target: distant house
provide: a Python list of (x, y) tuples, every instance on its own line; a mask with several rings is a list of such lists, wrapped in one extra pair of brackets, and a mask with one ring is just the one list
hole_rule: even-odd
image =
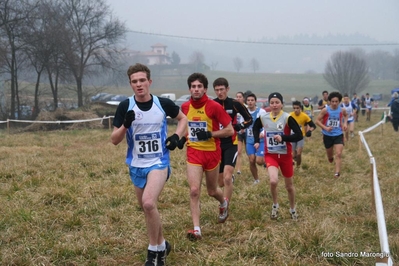
[(142, 63), (148, 65), (170, 65), (171, 63), (171, 58), (167, 52), (166, 51), (167, 46), (160, 43), (158, 43), (151, 46), (152, 50), (150, 51), (125, 51), (124, 54), (128, 57), (132, 58), (134, 61)]

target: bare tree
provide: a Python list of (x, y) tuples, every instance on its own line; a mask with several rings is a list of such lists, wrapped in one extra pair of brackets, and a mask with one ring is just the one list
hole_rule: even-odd
[(212, 61), (210, 65), (212, 70), (216, 70), (218, 63), (219, 62), (216, 62)]
[(55, 30), (54, 25), (49, 24), (51, 13), (48, 9), (47, 3), (44, 1), (39, 4), (38, 8), (32, 11), (31, 16), (26, 19), (26, 23), (21, 35), (21, 39), (24, 44), (23, 51), (26, 55), (30, 63), (30, 65), (36, 73), (36, 81), (34, 95), (34, 106), (32, 116), (34, 120), (40, 112), (39, 103), (39, 91), (42, 74), (45, 73), (46, 66), (48, 65), (52, 52), (54, 48), (51, 44), (52, 40), (56, 39)]
[(4, 64), (1, 67), (1, 72), (6, 73), (10, 76), (11, 99), (10, 110), (11, 118), (15, 118), (15, 113), (20, 114), (20, 103), (18, 85), (18, 72), (25, 62), (24, 54), (20, 51), (23, 45), (21, 41), (21, 35), (22, 29), (25, 24), (25, 20), (30, 16), (31, 11), (36, 8), (36, 3), (22, 0), (20, 1), (4, 0), (0, 2), (0, 38), (4, 51), (2, 60)]
[(241, 58), (237, 57), (236, 56), (233, 60), (233, 63), (235, 68), (237, 72), (239, 72), (243, 66), (243, 62)]
[(255, 73), (259, 70), (260, 66), (258, 60), (256, 58), (252, 58), (249, 63), (249, 65), (253, 72)]
[(203, 66), (205, 61), (205, 57), (203, 53), (199, 51), (194, 51), (190, 57), (190, 62), (193, 66), (194, 67), (194, 71), (197, 72), (203, 70)]
[(180, 64), (181, 60), (179, 55), (174, 51), (173, 52), (171, 56), (171, 65), (174, 66), (178, 66)]
[(385, 51), (378, 50), (376, 51), (370, 52), (367, 56), (366, 60), (369, 67), (369, 73), (371, 78), (374, 79), (390, 79), (394, 78), (394, 68), (393, 66), (394, 62), (394, 58), (389, 52)]
[(333, 54), (330, 59), (327, 63), (325, 68), (325, 72), (323, 75), (324, 79), (328, 82), (331, 87), (342, 93), (347, 93), (351, 95), (356, 92), (357, 94), (366, 88), (370, 81), (368, 74), (368, 68), (365, 60), (358, 57), (352, 52), (344, 52), (340, 51)]
[(58, 27), (65, 28), (65, 33), (62, 40), (64, 44), (63, 46), (64, 60), (75, 80), (79, 107), (83, 106), (83, 80), (85, 76), (96, 75), (94, 70), (100, 67), (104, 69), (111, 68), (118, 52), (116, 44), (125, 35), (126, 31), (125, 24), (113, 18), (110, 9), (103, 0), (62, 0), (62, 15), (67, 18), (65, 26), (60, 23)]

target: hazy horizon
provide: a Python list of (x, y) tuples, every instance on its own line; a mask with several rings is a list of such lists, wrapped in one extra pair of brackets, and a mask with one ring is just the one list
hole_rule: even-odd
[[(166, 44), (169, 55), (175, 52), (179, 54), (182, 63), (188, 63), (193, 52), (203, 52), (207, 66), (217, 65), (217, 70), (234, 71), (233, 58), (240, 57), (245, 65), (240, 71), (251, 72), (249, 61), (254, 58), (259, 61), (259, 72), (276, 73), (287, 73), (322, 72), (326, 62), (335, 51), (360, 48), (366, 51), (380, 50), (392, 53), (395, 49), (399, 49), (399, 32), (396, 27), (399, 23), (399, 0), (389, 0), (382, 2), (368, 0), (364, 1), (357, 0), (317, 1), (306, 0), (302, 1), (289, 0), (280, 2), (262, 1), (212, 1), (206, 0), (194, 5), (189, 1), (175, 0), (142, 2), (137, 6), (128, 4), (122, 0), (106, 0), (115, 17), (126, 23), (129, 33), (125, 45), (132, 50), (148, 51), (154, 43)], [(358, 42), (360, 46), (344, 45)], [(298, 45), (290, 45), (293, 41)], [(224, 41), (211, 41), (216, 39)], [(273, 44), (274, 39), (278, 42)]]
[(399, 23), (399, 1), (395, 0), (378, 1), (368, 0), (364, 1), (358, 0), (346, 1), (342, 0), (330, 1), (326, 0), (320, 1), (307, 0), (299, 1), (292, 0), (280, 1), (257, 1), (253, 0), (245, 1), (230, 0), (212, 1), (206, 0), (194, 5), (191, 1), (176, 0), (164, 1), (141, 1), (140, 4), (134, 5), (124, 0), (106, 0), (117, 18), (125, 22), (129, 30), (147, 32), (151, 33), (215, 39), (252, 41), (264, 38), (276, 38), (282, 36), (292, 37), (300, 34), (324, 36), (344, 34), (349, 35), (357, 33), (375, 39), (380, 42), (392, 42), (399, 43), (399, 32), (396, 27)]

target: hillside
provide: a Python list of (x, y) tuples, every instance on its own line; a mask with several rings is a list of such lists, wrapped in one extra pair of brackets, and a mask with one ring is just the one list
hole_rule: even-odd
[[(259, 97), (266, 97), (272, 92), (277, 91), (283, 94), (286, 99), (293, 97), (300, 99), (304, 97), (313, 97), (317, 94), (319, 98), (323, 90), (331, 91), (333, 90), (325, 81), (322, 74), (278, 74), (258, 73), (254, 74), (248, 73), (241, 73), (217, 71), (208, 71), (204, 74), (208, 77), (209, 83), (209, 89), (208, 94), (213, 95), (212, 81), (219, 77), (223, 77), (227, 78), (230, 84), (230, 96), (234, 97), (236, 92), (241, 91), (251, 90)], [(178, 96), (188, 93), (187, 76), (152, 76), (153, 81), (151, 89), (153, 93), (158, 95), (162, 93), (170, 92), (174, 93)], [(398, 82), (393, 80), (373, 80), (368, 87), (363, 93), (369, 92), (372, 96), (373, 93), (381, 93), (385, 95), (385, 101), (388, 101), (391, 89), (399, 86)], [(116, 93), (121, 93), (129, 95), (133, 92), (129, 86), (115, 88), (107, 88), (105, 92)]]
[[(367, 46), (367, 44), (378, 43), (375, 39), (359, 34), (345, 35), (311, 36), (301, 35), (290, 37), (282, 36), (274, 39), (266, 38), (262, 38), (262, 32), (258, 40), (238, 40), (223, 41), (197, 40), (186, 38), (177, 38), (129, 32), (126, 37), (126, 45), (128, 49), (142, 51), (147, 51), (151, 49), (151, 45), (161, 43), (167, 46), (167, 52), (171, 55), (174, 51), (181, 57), (181, 63), (188, 63), (193, 52), (199, 52), (203, 53), (206, 65), (217, 65), (214, 70), (235, 71), (233, 59), (237, 57), (241, 58), (243, 62), (243, 67), (240, 71), (249, 73), (253, 72), (249, 64), (250, 60), (254, 58), (259, 62), (260, 68), (258, 72), (271, 73), (305, 73), (310, 72), (320, 73), (324, 72), (324, 68), (327, 61), (334, 52), (360, 48), (366, 52), (381, 50), (391, 53), (398, 46)], [(364, 46), (353, 46), (348, 44), (364, 44)]]

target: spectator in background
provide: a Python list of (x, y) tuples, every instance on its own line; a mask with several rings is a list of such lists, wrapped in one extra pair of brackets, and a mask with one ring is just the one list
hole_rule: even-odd
[(362, 116), (364, 116), (366, 112), (365, 96), (363, 94), (361, 97), (361, 104), (360, 104)]
[(312, 99), (312, 102), (315, 106), (318, 102), (318, 97), (316, 94)]
[(395, 93), (393, 93), (389, 103), (388, 102), (387, 107), (390, 107), (395, 100), (394, 96), (393, 98), (394, 94)]
[(328, 95), (329, 95), (328, 91), (323, 91), (322, 94), (322, 99), (319, 100), (318, 105), (318, 109), (320, 110), (327, 106), (328, 104)]
[(394, 93), (392, 96), (393, 100), (391, 106), (390, 113), (391, 123), (392, 121), (394, 131), (398, 132), (399, 120), (399, 101), (398, 92), (394, 92)]
[(370, 97), (369, 93), (366, 93), (366, 96), (364, 100), (366, 111), (366, 121), (370, 121), (371, 115), (371, 113), (373, 106), (374, 99)]

